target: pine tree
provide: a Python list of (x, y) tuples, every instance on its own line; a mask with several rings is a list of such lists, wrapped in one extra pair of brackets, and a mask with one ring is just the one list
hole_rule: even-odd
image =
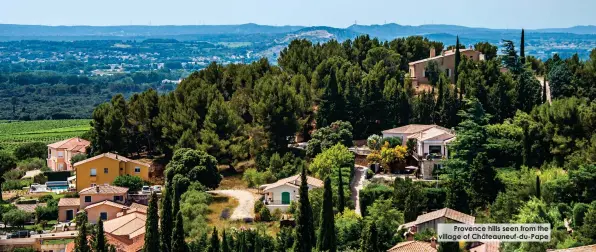
[(222, 239), (221, 248), (221, 252), (231, 252), (230, 245), (229, 247), (228, 238), (225, 229), (224, 229), (222, 233)]
[(336, 245), (335, 229), (334, 220), (333, 203), (333, 199), (331, 183), (331, 179), (327, 177), (324, 184), (323, 205), (321, 212), (320, 219), (319, 235), (317, 241), (317, 247), (318, 251), (323, 251), (336, 252)]
[(213, 230), (208, 249), (208, 252), (220, 252), (220, 242), (218, 232), (216, 228), (217, 227), (213, 227)]
[(82, 213), (77, 215), (76, 222), (77, 220), (77, 226), (79, 230), (78, 236), (77, 237), (75, 241), (75, 252), (91, 252), (91, 249), (88, 242), (87, 235), (88, 237), (87, 228), (87, 216), (84, 212)]
[(96, 229), (95, 234), (95, 238), (93, 242), (93, 248), (94, 252), (108, 252), (108, 245), (106, 242), (105, 234), (104, 233), (103, 222), (101, 218), (100, 218), (97, 223), (95, 227)]
[(521, 34), (520, 51), (520, 59), (522, 67), (524, 66), (526, 61), (525, 56), (525, 32), (523, 28)]
[[(460, 45), (459, 40), (459, 36), (457, 36), (456, 41), (455, 57), (454, 76), (454, 84), (456, 84), (457, 86), (459, 76), (458, 69), (461, 59), (460, 48), (459, 50)], [(460, 90), (460, 95), (459, 97), (461, 101), (463, 98), (463, 90)]]
[(171, 251), (180, 252), (187, 252), (187, 246), (185, 242), (185, 236), (183, 226), (183, 219), (182, 215), (180, 211), (179, 210), (176, 216), (175, 225), (172, 234), (172, 240)]
[(342, 168), (339, 168), (338, 171), (338, 211), (341, 213), (343, 213), (345, 206), (345, 202), (344, 189), (342, 172)]
[(378, 233), (375, 222), (373, 221), (369, 221), (367, 228), (363, 234), (362, 240), (361, 243), (361, 250), (359, 251), (366, 252), (378, 252), (380, 251), (379, 246)]
[(541, 184), (540, 177), (538, 176), (536, 176), (536, 196), (539, 200), (541, 197)]
[(152, 193), (149, 203), (149, 205), (147, 213), (145, 239), (144, 248), (144, 252), (160, 252), (160, 241), (159, 243), (160, 238), (159, 233), (158, 199), (156, 193)]
[(167, 187), (163, 195), (161, 211), (162, 211), (161, 216), (160, 236), (161, 238), (161, 252), (170, 252), (171, 244), (172, 231), (172, 227), (173, 221), (171, 208), (172, 204), (172, 197), (174, 193), (172, 186), (167, 186), (168, 182), (166, 185)]
[(493, 202), (496, 197), (500, 187), (500, 181), (496, 177), (496, 172), (494, 169), (489, 163), (486, 153), (480, 152), (474, 159), (470, 169), (469, 182), (471, 186), (470, 189), (471, 209), (475, 209), (477, 207), (482, 207)]
[(306, 168), (302, 166), (301, 180), (301, 184), (299, 190), (299, 211), (297, 215), (296, 222), (296, 237), (294, 245), (294, 252), (311, 252), (315, 241), (314, 229), (312, 215), (312, 208), (309, 201), (308, 194), (308, 186), (307, 181)]

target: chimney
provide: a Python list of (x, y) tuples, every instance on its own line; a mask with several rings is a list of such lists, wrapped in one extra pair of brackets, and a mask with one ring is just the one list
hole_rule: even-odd
[(430, 47), (430, 58), (435, 57), (436, 55), (436, 51), (434, 47)]
[(433, 236), (430, 241), (430, 244), (432, 248), (436, 249), (437, 247), (436, 238)]

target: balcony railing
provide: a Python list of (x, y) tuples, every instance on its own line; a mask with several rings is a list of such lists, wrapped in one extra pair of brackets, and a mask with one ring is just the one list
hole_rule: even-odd
[(285, 203), (280, 200), (267, 200), (263, 203), (266, 205), (289, 205), (291, 201), (290, 201), (286, 203)]

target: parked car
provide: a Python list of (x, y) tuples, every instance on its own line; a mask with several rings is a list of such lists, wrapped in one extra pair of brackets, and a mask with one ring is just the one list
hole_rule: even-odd
[(162, 187), (159, 185), (154, 185), (153, 187), (152, 185), (152, 190), (157, 193), (161, 192), (162, 191)]
[(8, 240), (9, 239), (14, 238), (26, 238), (30, 237), (30, 232), (26, 230), (21, 230), (19, 231), (14, 232), (11, 234), (7, 235)]
[(150, 194), (151, 192), (151, 187), (149, 186), (143, 186), (142, 189), (141, 193), (142, 192), (144, 194)]

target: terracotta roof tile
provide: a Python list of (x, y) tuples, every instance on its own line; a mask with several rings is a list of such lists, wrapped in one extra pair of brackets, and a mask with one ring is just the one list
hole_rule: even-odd
[(382, 131), (382, 133), (405, 134), (408, 134), (406, 135), (417, 133), (438, 126), (436, 125), (426, 125), (414, 124), (410, 124), (408, 125), (403, 126), (396, 128), (390, 129)]
[(120, 194), (127, 193), (129, 189), (128, 188), (110, 185), (99, 185), (91, 187), (90, 187), (83, 189), (79, 192), (79, 195), (84, 195), (103, 194)]
[(140, 161), (130, 159), (123, 156), (112, 153), (104, 153), (99, 155), (83, 160), (76, 163), (73, 165), (76, 166), (105, 157), (116, 160), (118, 160), (126, 162), (130, 162), (149, 167), (151, 165)]
[(136, 203), (133, 202), (129, 207), (129, 209), (133, 209), (137, 211), (147, 213), (148, 207), (148, 206), (142, 204)]
[(89, 205), (84, 209), (89, 209), (103, 205), (111, 206), (114, 207), (122, 209), (127, 209), (128, 207), (124, 205), (110, 201), (106, 200), (104, 201), (103, 201)]
[(407, 242), (402, 242), (387, 250), (389, 252), (435, 252), (438, 250), (435, 248), (433, 248), (429, 242), (413, 241), (405, 241)]
[(145, 233), (145, 229), (146, 215), (138, 212), (133, 213), (129, 214), (104, 222), (104, 232), (117, 236), (127, 236), (130, 240), (140, 235)]
[(75, 250), (75, 245), (74, 241), (69, 243), (66, 246), (65, 252), (74, 252)]
[(35, 204), (15, 204), (16, 208), (23, 211), (30, 213), (35, 213), (35, 208), (39, 206), (45, 207), (46, 205), (46, 203), (37, 203)]
[(83, 152), (90, 144), (90, 142), (86, 140), (76, 137), (53, 143), (48, 145), (48, 147), (55, 149), (64, 149), (72, 151), (78, 151)]
[(583, 246), (579, 247), (563, 249), (549, 250), (546, 251), (555, 252), (595, 252), (596, 250), (596, 244), (594, 244), (592, 245)]
[[(290, 177), (278, 180), (277, 182), (267, 185), (266, 184), (263, 190), (267, 190), (278, 187), (282, 185), (300, 186), (301, 182), (301, 176), (299, 175), (295, 175)], [(309, 176), (307, 176), (307, 184), (311, 185), (311, 186), (320, 188), (324, 186), (324, 182), (316, 178)]]
[[(425, 62), (442, 58), (448, 56), (454, 55), (454, 50), (448, 50), (450, 51), (445, 51), (445, 54), (443, 55), (437, 55), (437, 56), (424, 59), (408, 63), (410, 64), (408, 65), (413, 65)], [(460, 49), (460, 52), (470, 51), (472, 50), (473, 52), (473, 49)]]
[(492, 241), (494, 242), (490, 242), (480, 243), (476, 246), (470, 248), (470, 252), (499, 252), (500, 242), (498, 241)]
[(78, 198), (61, 198), (58, 203), (58, 206), (80, 206), (80, 199)]
[(416, 224), (420, 224), (423, 223), (443, 217), (444, 217), (466, 224), (474, 224), (475, 220), (475, 217), (454, 210), (449, 208), (444, 208), (439, 210), (418, 216), (416, 220)]

